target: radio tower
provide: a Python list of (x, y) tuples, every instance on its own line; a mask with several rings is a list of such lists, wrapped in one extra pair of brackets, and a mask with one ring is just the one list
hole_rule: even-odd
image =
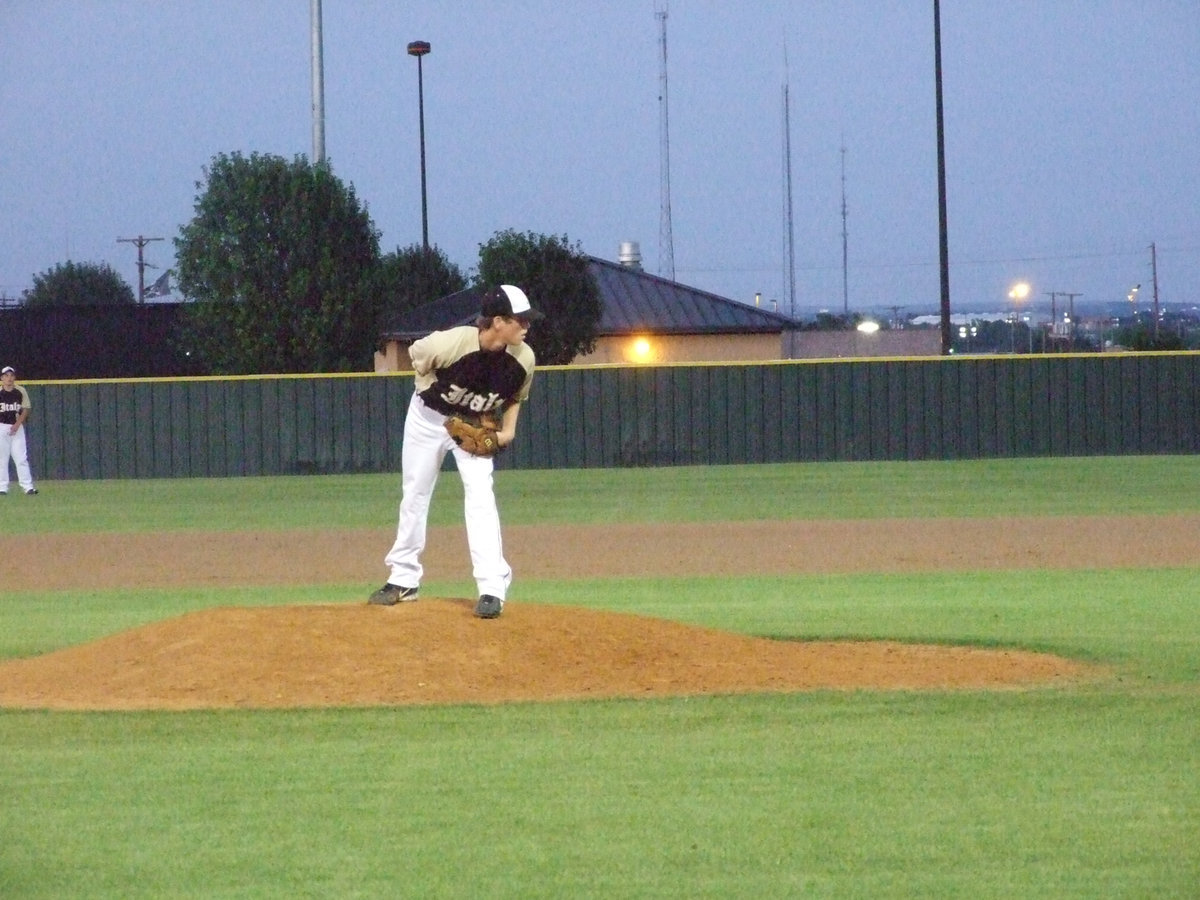
[(671, 280), (675, 280), (670, 192), (668, 89), (667, 62), (667, 2), (663, 0), (661, 7), (656, 5), (655, 15), (660, 24), (661, 69), (660, 74), (660, 210), (659, 254), (659, 274)]
[(787, 315), (795, 317), (795, 269), (793, 204), (791, 158), (789, 78), (787, 74), (787, 55), (785, 46), (784, 58), (785, 70), (785, 79), (782, 92), (783, 108), (784, 217), (785, 240), (784, 255), (784, 286), (787, 298)]
[(849, 316), (848, 295), (848, 246), (846, 188), (845, 165), (846, 148), (843, 140), (841, 151), (841, 190), (842, 250), (843, 311), (845, 316)]

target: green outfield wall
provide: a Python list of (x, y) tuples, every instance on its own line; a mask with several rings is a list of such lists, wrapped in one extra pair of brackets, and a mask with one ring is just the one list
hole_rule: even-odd
[[(580, 468), (807, 461), (901, 460), (1200, 453), (1200, 352), (789, 361), (714, 365), (552, 367), (538, 370), (515, 445), (503, 454), (501, 465), (512, 468)], [(411, 373), (26, 382), (35, 409), (28, 426), (31, 461), (38, 479), (156, 478), (399, 471), (404, 412), (412, 390)]]

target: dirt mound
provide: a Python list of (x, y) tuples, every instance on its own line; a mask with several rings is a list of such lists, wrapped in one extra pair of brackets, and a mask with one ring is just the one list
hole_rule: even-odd
[[(1089, 677), (1095, 672), (1072, 661), (1031, 653), (878, 642), (777, 642), (634, 616), (520, 603), (519, 589), (499, 621), (474, 620), (469, 600), (425, 600), (388, 609), (362, 604), (202, 611), (33, 659), (0, 662), (0, 706), (64, 709), (362, 706), (832, 689), (904, 689), (1007, 688)], [(861, 572), (971, 571), (1197, 564), (1200, 515), (1165, 516), (758, 522), (512, 527), (505, 531), (506, 556), (523, 579)], [(381, 556), (392, 538), (385, 529), (243, 533), (177, 532), (155, 534), (11, 536), (0, 559), (0, 584), (11, 590), (162, 588), (191, 584), (224, 589), (243, 585), (343, 584), (384, 578)], [(460, 577), (469, 563), (463, 527), (432, 528), (424, 562), (428, 579)]]
[(1080, 663), (1044, 654), (884, 642), (789, 642), (750, 637), (657, 619), (576, 608), (510, 603), (498, 621), (474, 619), (471, 600), (424, 599), (385, 609), (364, 604), (215, 609), (199, 611), (38, 657), (0, 662), (0, 707), (88, 710), (115, 709), (287, 708), (520, 701), (839, 689), (987, 689), (1021, 687), (1088, 677), (1090, 670)]

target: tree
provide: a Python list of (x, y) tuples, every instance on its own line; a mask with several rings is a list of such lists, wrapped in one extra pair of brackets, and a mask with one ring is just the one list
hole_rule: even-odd
[(67, 262), (56, 266), (39, 275), (34, 276), (32, 287), (23, 292), (23, 301), (29, 307), (63, 306), (107, 306), (136, 303), (136, 299), (132, 289), (109, 264)]
[(1184, 341), (1178, 333), (1163, 331), (1155, 334), (1151, 326), (1144, 324), (1139, 324), (1132, 328), (1124, 329), (1120, 335), (1120, 343), (1135, 351), (1172, 351), (1184, 349)]
[(510, 229), (498, 233), (480, 247), (479, 282), (486, 286), (508, 283), (521, 287), (528, 295), (534, 307), (545, 313), (545, 319), (535, 322), (526, 340), (534, 350), (541, 365), (567, 364), (578, 355), (591, 352), (596, 346), (596, 333), (602, 310), (599, 288), (589, 271), (588, 260), (578, 244), (572, 246), (566, 236), (554, 237), (527, 232), (522, 235)]
[(798, 330), (805, 331), (844, 331), (851, 330), (855, 325), (850, 317), (837, 315), (823, 311), (817, 314), (814, 320), (802, 324)]
[(189, 309), (183, 338), (213, 373), (354, 371), (369, 368), (382, 306), (369, 288), (379, 262), (379, 235), (351, 187), (343, 185), (326, 162), (312, 165), (302, 155), (289, 162), (276, 155), (218, 154), (205, 171), (207, 183), (198, 182), (194, 217), (175, 240), (179, 290), (196, 304)]
[(397, 316), (436, 299), (462, 290), (467, 287), (467, 280), (458, 267), (447, 259), (443, 252), (436, 248), (425, 249), (418, 244), (383, 255), (376, 274), (373, 289), (387, 316)]

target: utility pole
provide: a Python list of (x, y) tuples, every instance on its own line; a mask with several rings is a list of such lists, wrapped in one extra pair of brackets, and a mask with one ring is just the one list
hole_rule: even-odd
[(1068, 337), (1068, 349), (1073, 351), (1074, 347), (1074, 339), (1076, 328), (1076, 323), (1073, 310), (1074, 298), (1082, 296), (1082, 293), (1061, 292), (1064, 296), (1068, 298), (1068, 317), (1070, 321), (1070, 327)]
[(1056, 322), (1056, 299), (1060, 292), (1044, 292), (1051, 297), (1051, 313), (1050, 320), (1052, 329)]
[(143, 249), (149, 242), (165, 240), (160, 237), (144, 237), (140, 235), (136, 238), (118, 238), (117, 242), (126, 242), (136, 245), (138, 253), (137, 265), (138, 269), (138, 304), (144, 303), (145, 293), (145, 284), (144, 271), (147, 266), (154, 267), (150, 264), (146, 263), (144, 259)]

